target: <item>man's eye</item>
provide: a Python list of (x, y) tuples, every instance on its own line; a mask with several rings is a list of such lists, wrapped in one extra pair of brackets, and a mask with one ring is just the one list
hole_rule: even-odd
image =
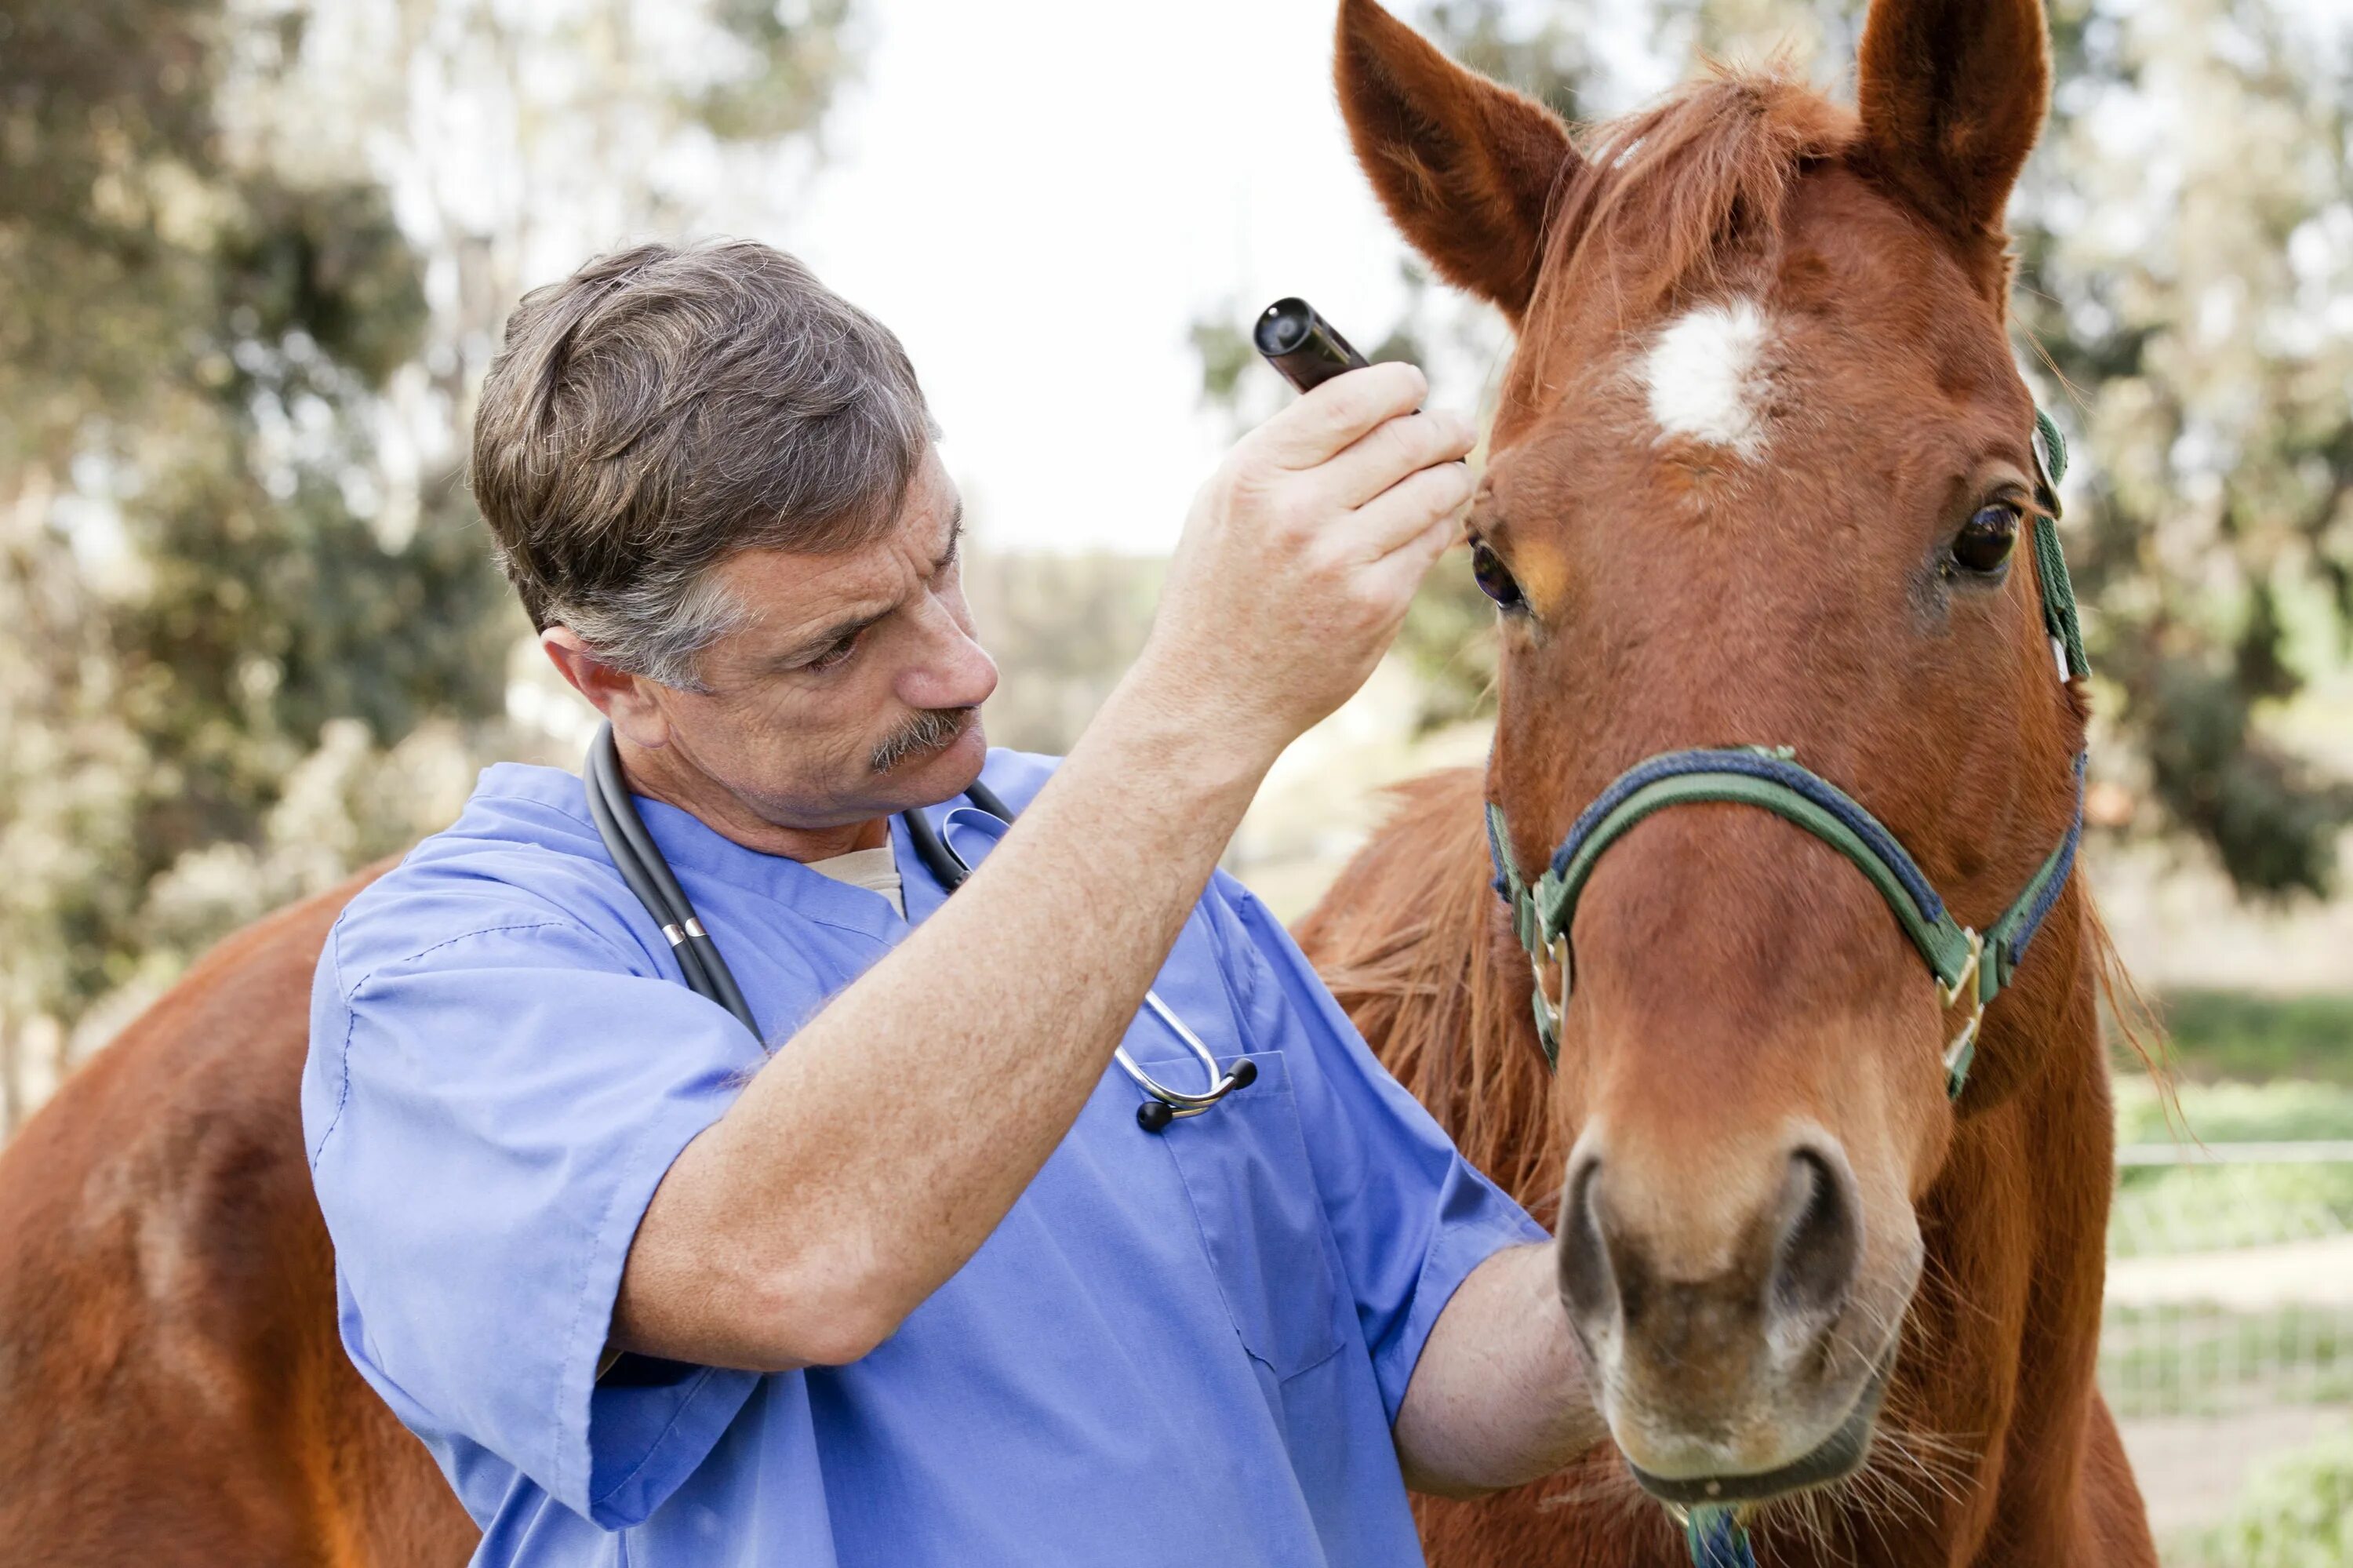
[(863, 633), (853, 633), (836, 641), (801, 667), (807, 671), (820, 672), (839, 666), (849, 661), (858, 649)]
[(1514, 578), (1493, 551), (1482, 540), (1472, 543), (1472, 564), (1474, 578), (1482, 591), (1504, 610), (1515, 612), (1526, 609), (1525, 598)]

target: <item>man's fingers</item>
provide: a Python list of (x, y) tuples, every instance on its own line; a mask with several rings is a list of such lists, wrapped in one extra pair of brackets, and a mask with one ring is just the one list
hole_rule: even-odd
[(1254, 439), (1266, 456), (1282, 469), (1300, 470), (1319, 466), (1385, 421), (1419, 408), (1427, 396), (1427, 381), (1417, 366), (1389, 362), (1346, 372), (1306, 394), (1259, 427)]
[(1419, 414), (1390, 418), (1324, 463), (1319, 478), (1331, 486), (1330, 493), (1342, 505), (1352, 508), (1364, 505), (1412, 472), (1465, 456), (1475, 443), (1476, 432), (1470, 420), (1448, 410), (1429, 410)]
[(1351, 514), (1348, 525), (1366, 559), (1379, 560), (1411, 546), (1437, 523), (1451, 527), (1457, 512), (1471, 497), (1473, 482), (1465, 465), (1446, 462), (1411, 473)]
[(1409, 599), (1446, 550), (1461, 539), (1461, 528), (1451, 510), (1369, 569), (1376, 575), (1382, 590), (1400, 600)]

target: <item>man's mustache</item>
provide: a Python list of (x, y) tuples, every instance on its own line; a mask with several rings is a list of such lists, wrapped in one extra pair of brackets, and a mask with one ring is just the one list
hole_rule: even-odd
[(874, 773), (885, 773), (911, 758), (941, 750), (959, 737), (977, 710), (972, 707), (920, 711), (902, 727), (877, 747), (871, 755), (870, 767)]

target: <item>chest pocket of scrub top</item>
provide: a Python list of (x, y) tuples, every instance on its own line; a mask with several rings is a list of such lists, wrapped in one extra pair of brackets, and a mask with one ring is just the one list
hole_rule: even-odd
[[(1316, 1365), (1339, 1350), (1338, 1300), (1322, 1212), (1282, 1052), (1251, 1053), (1259, 1076), (1200, 1116), (1176, 1120), (1157, 1137), (1178, 1169), (1219, 1286), (1244, 1349), (1281, 1380)], [(1202, 1072), (1197, 1058), (1155, 1047), (1147, 1055), (1132, 1033), (1130, 1052), (1171, 1088), (1193, 1089)], [(1235, 1046), (1222, 1012), (1211, 1016), (1163, 993), (1230, 1068)], [(1137, 1033), (1157, 1028), (1146, 1014)]]

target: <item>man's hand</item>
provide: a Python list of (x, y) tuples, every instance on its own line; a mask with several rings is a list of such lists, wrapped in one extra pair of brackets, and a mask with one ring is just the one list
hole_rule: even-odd
[(1157, 620), (1137, 677), (1192, 715), (1203, 730), (1268, 758), (1354, 694), (1388, 647), (1417, 588), (1455, 534), (1457, 514), (1472, 490), (1468, 469), (1457, 463), (1476, 440), (1469, 420), (1443, 410), (1415, 413), (1429, 391), (1422, 372), (1409, 365), (1383, 364), (1344, 374), (1304, 396), (1245, 437), (1198, 493), (1176, 555)]

